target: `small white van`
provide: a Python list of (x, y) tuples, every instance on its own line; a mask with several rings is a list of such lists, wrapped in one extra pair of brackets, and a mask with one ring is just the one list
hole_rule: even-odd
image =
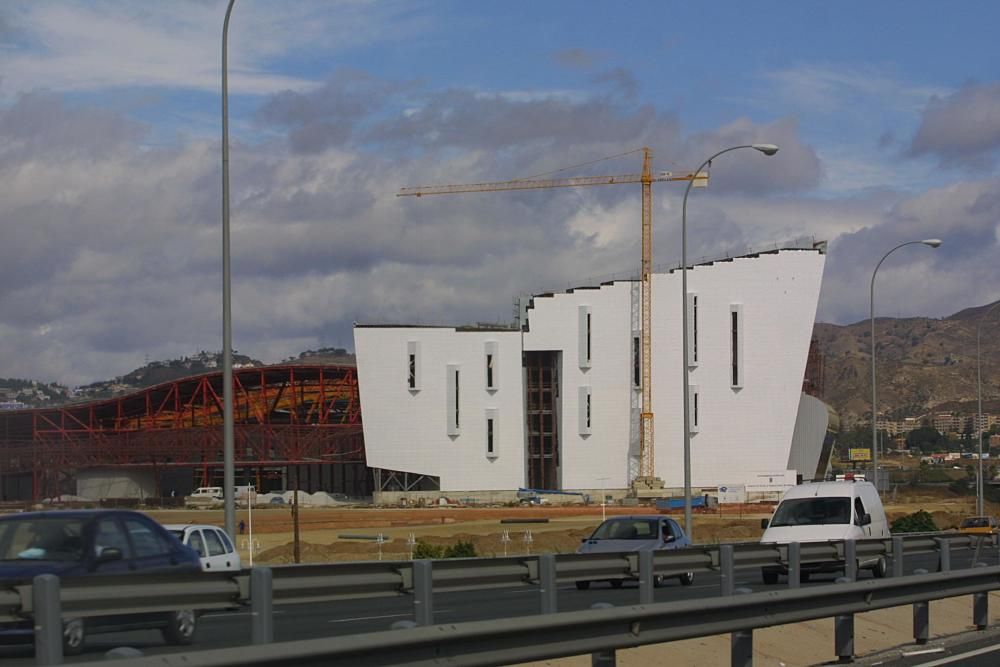
[[(873, 484), (865, 481), (834, 481), (803, 484), (790, 488), (785, 493), (771, 518), (762, 520), (762, 526), (765, 530), (760, 542), (778, 544), (854, 540), (870, 538), (888, 538), (890, 534), (884, 508)], [(814, 563), (802, 563), (800, 577), (805, 582), (811, 573), (844, 571), (844, 564), (837, 561)], [(884, 577), (888, 571), (885, 557), (859, 560), (858, 569), (870, 569), (874, 577)], [(777, 583), (779, 574), (787, 574), (787, 566), (763, 567), (762, 577), (765, 584)]]
[(224, 498), (222, 487), (198, 487), (193, 491), (191, 495), (186, 498), (186, 503), (197, 505), (209, 505), (222, 502)]

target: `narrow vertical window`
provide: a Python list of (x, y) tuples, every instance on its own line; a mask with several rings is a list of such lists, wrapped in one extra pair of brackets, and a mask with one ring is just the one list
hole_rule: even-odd
[(633, 388), (641, 388), (641, 344), (639, 336), (633, 336), (632, 341)]
[(407, 386), (409, 391), (414, 392), (421, 390), (420, 349), (420, 345), (419, 341), (409, 341), (407, 344)]
[(591, 307), (586, 305), (580, 305), (578, 311), (579, 316), (578, 321), (579, 337), (578, 341), (579, 359), (579, 368), (590, 368), (592, 356), (592, 326)]
[(698, 385), (689, 385), (689, 397), (690, 401), (689, 410), (689, 430), (693, 433), (699, 431), (699, 421), (700, 397)]
[(495, 408), (490, 408), (485, 410), (486, 420), (486, 457), (493, 459), (498, 457), (498, 410)]
[(579, 386), (578, 412), (579, 432), (582, 436), (591, 434), (592, 416), (591, 391), (591, 386)]
[(493, 391), (498, 389), (498, 382), (499, 366), (498, 362), (499, 352), (499, 346), (497, 342), (493, 341), (487, 341), (484, 346), (485, 374), (486, 382), (485, 387), (487, 391)]
[(447, 424), (447, 435), (460, 435), (460, 366), (452, 364), (448, 364), (446, 372), (446, 402)]
[(742, 387), (744, 383), (743, 372), (743, 356), (742, 352), (743, 334), (743, 316), (742, 305), (738, 304), (732, 304), (730, 312), (730, 332), (731, 354), (730, 375), (731, 387), (736, 388)]
[(688, 293), (686, 306), (688, 323), (687, 328), (688, 345), (687, 356), (687, 362), (689, 366), (696, 366), (698, 363), (698, 295), (693, 293)]

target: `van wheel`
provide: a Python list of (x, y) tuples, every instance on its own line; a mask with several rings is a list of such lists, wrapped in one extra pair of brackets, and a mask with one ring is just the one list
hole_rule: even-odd
[(799, 576), (799, 583), (807, 583), (810, 579), (810, 572), (804, 571), (800, 569)]
[(188, 645), (192, 643), (194, 639), (195, 632), (197, 628), (197, 618), (194, 610), (182, 610), (169, 613), (167, 624), (161, 631), (166, 642), (173, 645)]
[(764, 584), (769, 585), (775, 585), (778, 581), (778, 573), (774, 571), (770, 570), (762, 570), (762, 579)]
[(582, 590), (580, 591), (588, 590), (590, 586), (590, 581), (576, 581), (575, 583), (577, 590)]
[(653, 575), (653, 588), (659, 588), (665, 585), (665, 578), (661, 575)]
[(688, 572), (680, 575), (679, 580), (681, 584), (685, 586), (689, 586), (693, 584), (694, 580), (694, 572)]
[(63, 626), (63, 654), (67, 656), (74, 656), (82, 653), (85, 641), (85, 628), (83, 619), (72, 619), (65, 622)]
[(884, 557), (880, 557), (875, 565), (872, 569), (872, 573), (875, 578), (883, 578), (887, 576), (888, 572), (888, 568), (887, 561)]

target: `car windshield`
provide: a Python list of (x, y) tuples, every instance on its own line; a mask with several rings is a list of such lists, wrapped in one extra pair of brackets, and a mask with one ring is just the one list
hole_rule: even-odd
[(0, 561), (31, 560), (58, 561), (68, 562), (81, 560), (83, 556), (82, 536), (84, 520), (79, 518), (49, 517), (24, 517), (0, 521)]
[(590, 539), (621, 540), (633, 539), (638, 540), (658, 539), (657, 526), (658, 521), (649, 519), (615, 519), (606, 521), (599, 526), (592, 535)]
[(769, 527), (778, 527), (804, 525), (848, 524), (851, 522), (851, 510), (850, 499), (846, 497), (815, 497), (811, 498), (786, 499), (779, 506), (773, 517)]

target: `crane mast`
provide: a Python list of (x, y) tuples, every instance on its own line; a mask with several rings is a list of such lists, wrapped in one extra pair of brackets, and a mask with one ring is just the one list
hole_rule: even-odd
[(413, 196), (535, 189), (641, 183), (642, 194), (641, 323), (641, 358), (642, 406), (640, 416), (640, 454), (639, 475), (633, 482), (634, 488), (656, 489), (662, 487), (662, 482), (655, 477), (654, 418), (652, 407), (651, 347), (652, 329), (652, 268), (653, 256), (652, 233), (652, 183), (668, 181), (694, 181), (695, 187), (707, 185), (708, 173), (674, 175), (669, 172), (652, 173), (652, 149), (643, 146), (643, 163), (641, 173), (612, 176), (593, 176), (556, 179), (518, 179), (506, 181), (464, 184), (409, 187), (401, 188), (396, 196)]

